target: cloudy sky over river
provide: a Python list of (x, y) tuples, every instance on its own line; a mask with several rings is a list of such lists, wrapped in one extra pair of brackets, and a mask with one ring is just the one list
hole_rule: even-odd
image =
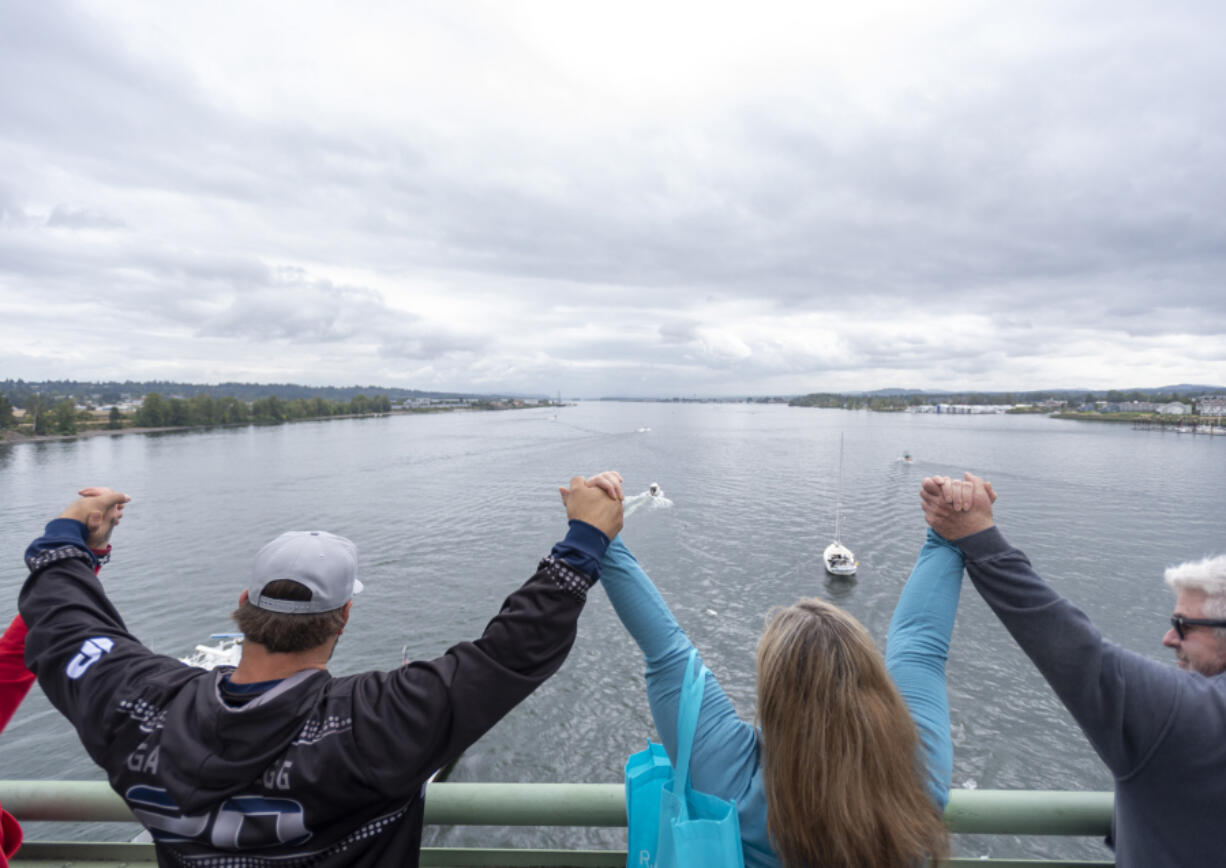
[(0, 377), (281, 381), (578, 395), (770, 394), (887, 387), (1008, 389), (1226, 383), (1226, 55), (1219, 47), (1226, 9), (1215, 3), (1094, 2), (800, 3), (4, 3), (0, 18)]

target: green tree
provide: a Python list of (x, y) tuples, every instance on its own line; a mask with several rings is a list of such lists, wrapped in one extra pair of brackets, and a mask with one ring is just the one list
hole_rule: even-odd
[(177, 427), (184, 427), (190, 424), (188, 405), (187, 401), (179, 398), (173, 398), (169, 400), (169, 419), (168, 424)]
[(250, 411), (245, 403), (232, 396), (226, 396), (219, 399), (216, 403), (216, 415), (219, 422), (223, 424), (244, 424), (250, 422)]
[(285, 422), (286, 414), (284, 403), (275, 396), (268, 396), (252, 401), (251, 415), (254, 422), (264, 424)]
[(141, 408), (136, 412), (136, 424), (141, 427), (163, 427), (169, 424), (169, 404), (158, 392), (150, 392), (144, 396)]
[(383, 394), (375, 397), (371, 404), (373, 412), (382, 413), (386, 413), (390, 412), (391, 404), (387, 395)]
[(286, 416), (290, 419), (303, 419), (308, 418), (312, 415), (311, 410), (310, 400), (305, 398), (297, 398), (286, 402), (285, 408)]
[(193, 396), (187, 401), (188, 423), (194, 426), (214, 425), (218, 422), (216, 402), (207, 394), (200, 393)]
[(55, 433), (69, 435), (77, 433), (77, 422), (75, 406), (73, 400), (65, 399), (55, 405), (50, 414), (52, 427)]
[(371, 401), (365, 394), (360, 394), (355, 396), (349, 403), (349, 413), (359, 415), (371, 412)]
[(117, 406), (112, 406), (109, 412), (108, 421), (106, 427), (110, 430), (117, 430), (123, 428), (123, 415)]
[(50, 433), (50, 405), (47, 399), (41, 394), (33, 394), (26, 403), (27, 418), (31, 418), (34, 435), (40, 435)]
[(0, 393), (0, 430), (9, 429), (15, 427), (16, 422), (13, 410), (13, 406), (7, 395)]

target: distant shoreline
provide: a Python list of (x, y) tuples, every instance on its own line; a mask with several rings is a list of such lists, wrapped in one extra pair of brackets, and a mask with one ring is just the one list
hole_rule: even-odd
[(125, 427), (117, 429), (102, 427), (84, 429), (74, 434), (27, 434), (14, 430), (0, 430), (0, 447), (20, 444), (81, 439), (103, 436), (115, 436), (184, 431), (194, 431), (223, 428), (270, 427), (296, 423), (345, 419), (379, 418), (394, 415), (452, 412), (473, 412), (487, 409), (476, 407), (446, 407), (442, 408), (416, 408), (405, 410), (395, 410), (385, 413), (346, 414), (285, 420), (280, 422), (264, 423), (247, 422), (190, 426), (140, 427)]

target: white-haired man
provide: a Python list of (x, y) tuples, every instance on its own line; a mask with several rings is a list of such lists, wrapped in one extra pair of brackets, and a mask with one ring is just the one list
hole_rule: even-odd
[(1182, 564), (1165, 570), (1165, 581), (1177, 595), (1170, 628), (1163, 639), (1163, 644), (1173, 649), (1179, 666), (1211, 677), (1226, 671), (1226, 555)]
[(974, 586), (1046, 679), (1115, 777), (1115, 809), (1111, 831), (1118, 868), (1222, 865), (1226, 851), (1226, 825), (1220, 822), (1221, 806), (1226, 803), (1226, 667), (1225, 611), (1226, 557), (1186, 564), (1167, 571), (1167, 579), (1178, 595), (1172, 629), (1162, 641), (1176, 650), (1180, 670), (1124, 649), (1103, 638), (1087, 616), (1045, 583), (1035, 572), (1025, 555), (1008, 543), (993, 522), (991, 485), (968, 473), (962, 481), (930, 476), (922, 484), (924, 512), (932, 529), (961, 548)]

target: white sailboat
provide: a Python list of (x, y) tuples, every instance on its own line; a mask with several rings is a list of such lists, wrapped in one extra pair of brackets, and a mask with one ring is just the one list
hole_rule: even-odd
[(839, 475), (836, 504), (836, 525), (834, 541), (825, 548), (823, 556), (826, 571), (832, 575), (841, 576), (853, 576), (857, 572), (858, 565), (853, 552), (840, 542), (841, 530), (841, 497), (843, 482), (843, 437), (841, 433), (840, 438), (840, 452)]

